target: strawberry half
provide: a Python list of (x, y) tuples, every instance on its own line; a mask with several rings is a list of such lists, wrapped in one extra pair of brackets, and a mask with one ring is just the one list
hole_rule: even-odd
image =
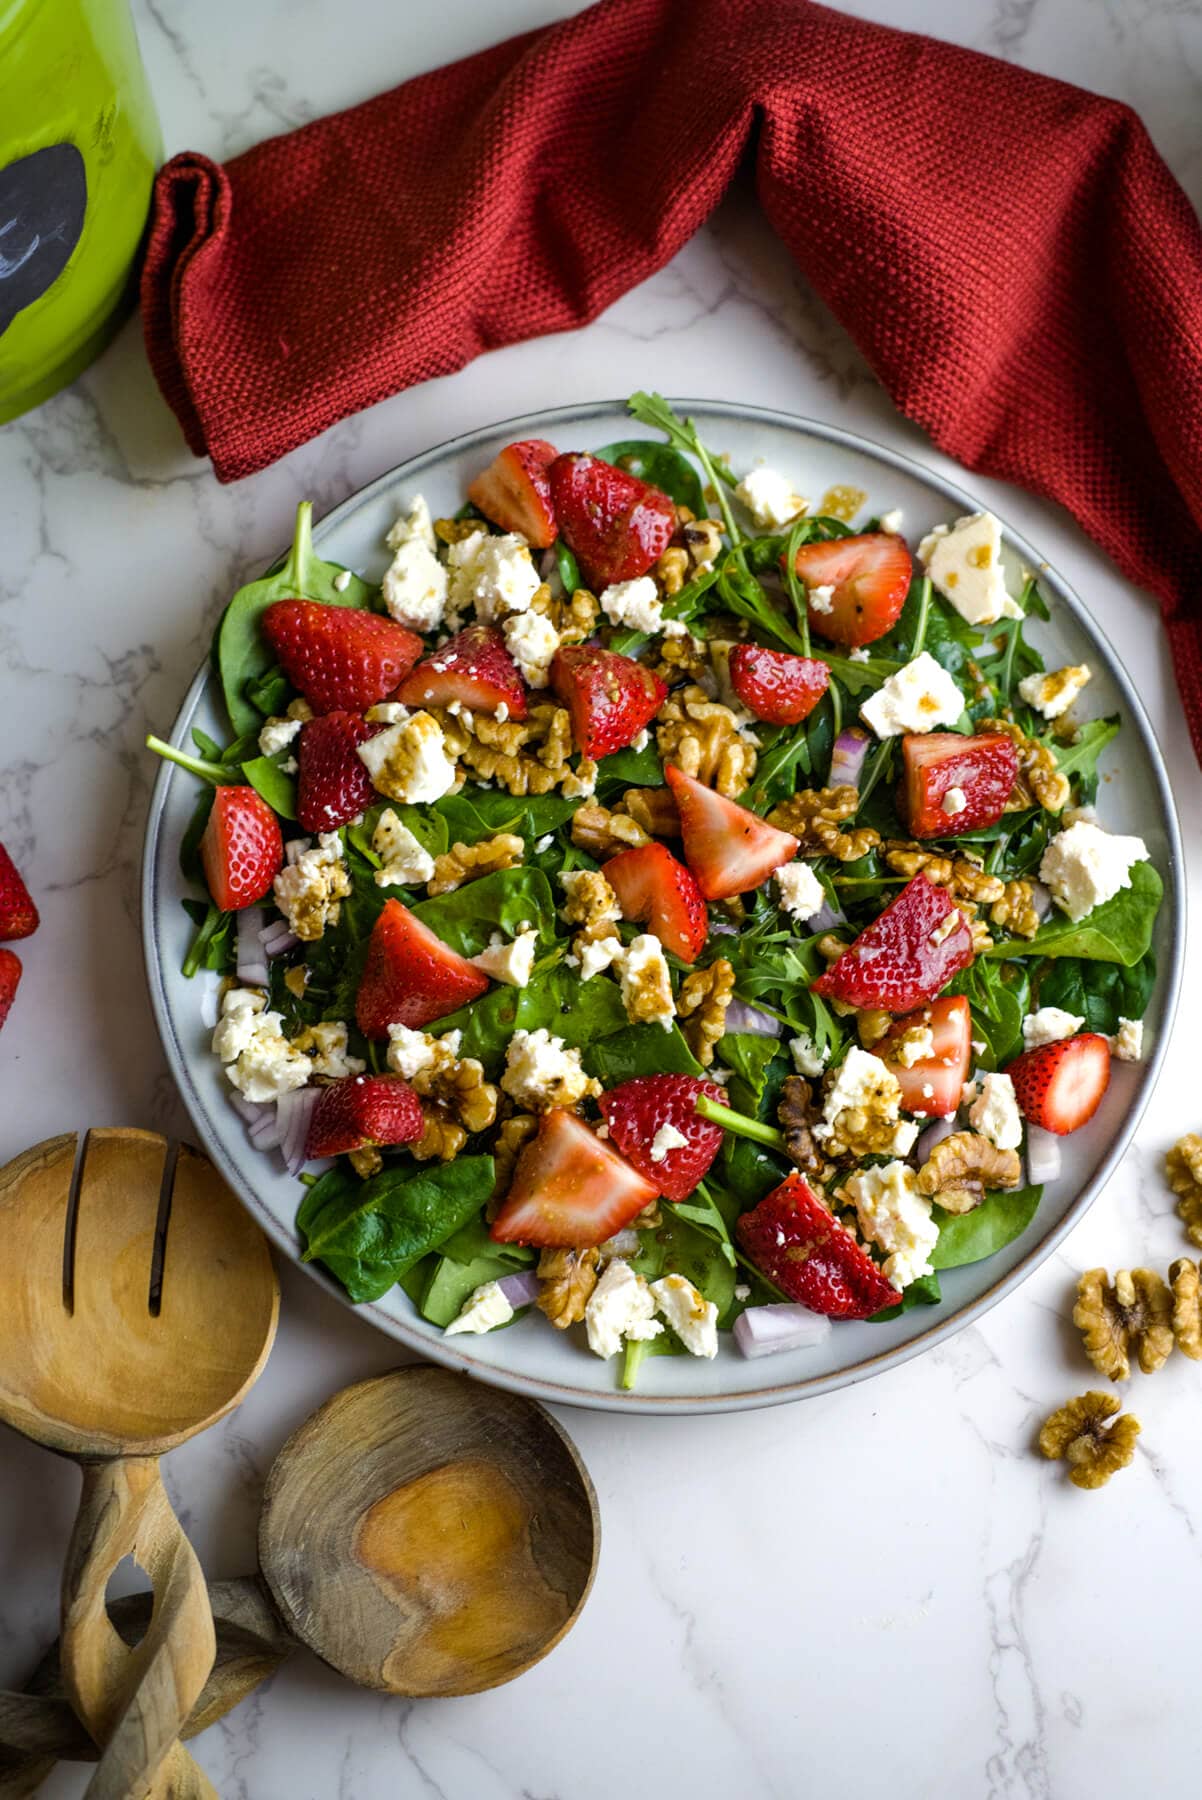
[(420, 1028), (477, 998), (488, 988), (488, 978), (438, 937), (397, 899), (388, 899), (373, 928), (356, 998), (356, 1020), (365, 1037), (386, 1038), (390, 1023)]
[(371, 806), (377, 797), (371, 778), (357, 753), (358, 746), (380, 730), (356, 714), (339, 711), (320, 715), (304, 724), (297, 740), (297, 816), (304, 830), (313, 833), (333, 831)]
[(527, 717), (527, 696), (522, 679), (498, 629), (477, 624), (460, 631), (431, 655), (422, 659), (403, 679), (396, 690), (396, 699), (409, 706), (437, 705), (447, 707), (455, 703), (470, 711), (494, 714), (504, 705), (509, 719), (519, 721)]
[[(960, 1106), (963, 1084), (967, 1078), (971, 1056), (972, 1021), (969, 1002), (965, 996), (948, 996), (934, 1000), (930, 1005), (894, 1021), (872, 1052), (882, 1058), (901, 1086), (901, 1105), (906, 1111), (919, 1116), (949, 1116)], [(898, 1060), (897, 1051), (908, 1054), (900, 1042), (914, 1028), (930, 1029), (933, 1047), (930, 1055), (913, 1062)]]
[(790, 1299), (826, 1316), (845, 1319), (865, 1319), (902, 1298), (853, 1236), (815, 1196), (801, 1175), (795, 1172), (736, 1222), (736, 1234), (752, 1262)]
[(239, 910), (259, 902), (270, 890), (284, 859), (283, 842), (279, 821), (265, 800), (250, 786), (217, 785), (212, 807), (200, 844), (200, 855), (210, 895), (220, 911)]
[(554, 511), (561, 536), (575, 554), (586, 581), (595, 589), (644, 575), (665, 550), (676, 528), (676, 506), (667, 495), (590, 453), (572, 453), (557, 457), (550, 465), (549, 476)]
[[(640, 1175), (655, 1185), (662, 1197), (679, 1202), (692, 1193), (715, 1159), (723, 1140), (723, 1129), (698, 1115), (695, 1101), (703, 1094), (721, 1103), (724, 1091), (716, 1084), (678, 1073), (630, 1079), (599, 1098), (599, 1104), (613, 1141)], [(686, 1143), (668, 1148), (658, 1160), (652, 1154), (656, 1134), (667, 1125), (686, 1139)]]
[(310, 1123), (305, 1149), (307, 1158), (325, 1158), (369, 1146), (399, 1145), (421, 1137), (425, 1125), (419, 1098), (400, 1076), (360, 1074), (335, 1081), (321, 1090)]
[(808, 589), (832, 587), (833, 591), (826, 609), (809, 602), (808, 613), (811, 630), (830, 641), (851, 648), (868, 644), (887, 634), (900, 616), (910, 585), (912, 570), (911, 555), (903, 539), (894, 533), (876, 532), (800, 545), (795, 555), (795, 570)]
[(1095, 1033), (1084, 1033), (1024, 1052), (1004, 1070), (1012, 1080), (1018, 1105), (1027, 1121), (1059, 1136), (1073, 1132), (1094, 1116), (1108, 1087), (1110, 1076), (1110, 1053), (1107, 1038)]
[(921, 871), (812, 985), (815, 992), (860, 1008), (873, 1008), (904, 1014), (930, 1001), (973, 957), (972, 932), (965, 918), (944, 889), (935, 885)]
[(650, 932), (685, 963), (693, 963), (708, 939), (708, 918), (706, 904), (693, 872), (660, 843), (654, 842), (622, 852), (603, 864), (601, 871), (617, 895), (624, 920), (646, 923)]
[[(917, 838), (953, 836), (995, 823), (1001, 816), (1012, 791), (1018, 768), (1018, 751), (1010, 737), (996, 733), (967, 737), (954, 733), (906, 734), (902, 740), (904, 773), (903, 804), (911, 835)], [(944, 809), (945, 797), (955, 788), (957, 809)]]
[(508, 1193), (490, 1230), (493, 1240), (543, 1247), (579, 1247), (599, 1245), (627, 1225), (659, 1195), (659, 1188), (643, 1178), (622, 1156), (570, 1111), (555, 1109), (543, 1115), (537, 1137), (521, 1150)]
[(668, 763), (664, 772), (679, 809), (685, 858), (706, 900), (716, 900), (741, 894), (760, 886), (775, 869), (793, 859), (799, 846), (796, 837), (769, 825), (760, 817)]
[(359, 712), (387, 697), (420, 656), (424, 647), (419, 636), (392, 620), (354, 608), (329, 606), (309, 600), (290, 599), (273, 602), (262, 614), (262, 628), (271, 648), (290, 681), (319, 713), (340, 710)]
[(0, 948), (0, 1027), (2, 1027), (8, 1015), (17, 992), (22, 973), (22, 966), (17, 954), (5, 948)]
[(489, 466), (468, 485), (468, 498), (484, 516), (504, 531), (520, 533), (533, 547), (546, 548), (554, 542), (558, 533), (547, 470), (559, 453), (548, 441), (535, 439), (516, 442), (503, 449)]
[(775, 724), (794, 725), (804, 720), (814, 708), (829, 686), (830, 673), (827, 665), (820, 661), (751, 644), (739, 644), (729, 654), (729, 672), (734, 693), (757, 718)]
[(18, 940), (29, 936), (36, 930), (40, 921), (38, 911), (21, 876), (4, 847), (0, 843), (0, 940)]
[(569, 711), (574, 740), (585, 758), (595, 761), (627, 746), (653, 719), (668, 692), (663, 680), (634, 659), (589, 643), (558, 648), (550, 666), (550, 686)]

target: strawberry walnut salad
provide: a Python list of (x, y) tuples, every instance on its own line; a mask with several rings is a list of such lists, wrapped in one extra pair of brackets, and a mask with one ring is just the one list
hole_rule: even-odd
[(817, 1345), (837, 1320), (877, 1319), (940, 1300), (940, 1271), (991, 1256), (1026, 1229), (1060, 1163), (1060, 1140), (1093, 1117), (1117, 1059), (1139, 1059), (1161, 882), (1139, 837), (1112, 835), (1094, 815), (1098, 758), (1120, 721), (1077, 716), (1089, 668), (1045, 669), (1024, 628), (1049, 614), (1033, 576), (1007, 590), (997, 521), (986, 512), (938, 527), (910, 551), (897, 512), (851, 527), (867, 496), (835, 488), (814, 508), (771, 468), (734, 473), (659, 396), (636, 394), (630, 412), (659, 433), (580, 454), (535, 439), (510, 445), (473, 479), (457, 515), (434, 520), (422, 495), (404, 494), (379, 586), (315, 557), (306, 504), (285, 565), (233, 597), (213, 651), (235, 737), (226, 749), (195, 732), (196, 756), (150, 741), (205, 782), (181, 860), (206, 887), (185, 969), (212, 971), (213, 1047), (252, 1138), (305, 1183), (296, 1225), (304, 1246), (362, 1303), (400, 1285), (423, 1317), (449, 1334), (497, 1330), (532, 1307), (615, 1365), (628, 1388), (648, 1354), (716, 1355), (723, 1330), (746, 1357)]

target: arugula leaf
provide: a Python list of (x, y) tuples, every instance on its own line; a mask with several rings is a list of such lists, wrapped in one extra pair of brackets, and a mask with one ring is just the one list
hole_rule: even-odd
[(594, 452), (597, 456), (667, 494), (677, 503), (688, 507), (696, 517), (704, 517), (706, 506), (701, 482), (694, 467), (681, 451), (653, 440), (629, 439), (608, 445)]
[(1040, 1006), (1056, 1006), (1084, 1018), (1084, 1030), (1110, 1035), (1117, 1033), (1120, 1019), (1140, 1019), (1146, 1011), (1155, 982), (1156, 955), (1150, 950), (1131, 966), (1065, 957), (1052, 963), (1039, 979), (1038, 1002)]
[(1161, 878), (1150, 862), (1136, 863), (1131, 872), (1131, 885), (1074, 923), (1062, 914), (1046, 921), (1032, 939), (1001, 939), (982, 954), (987, 957), (1078, 957), (1132, 966), (1147, 954), (1163, 891)]
[(936, 1204), (931, 1214), (940, 1227), (940, 1235), (931, 1256), (932, 1265), (936, 1270), (953, 1268), (985, 1259), (1010, 1243), (1024, 1231), (1036, 1214), (1043, 1191), (1041, 1186), (1028, 1186), (1016, 1191), (987, 1193), (981, 1205), (968, 1213), (957, 1215), (947, 1213)]
[(365, 1183), (340, 1166), (329, 1171), (306, 1192), (295, 1221), (305, 1244), (303, 1261), (319, 1260), (343, 1284), (354, 1303), (379, 1299), (421, 1257), (437, 1247), (485, 1205), (494, 1182), (493, 1158), (484, 1155), (461, 1157), (452, 1163), (414, 1170), (412, 1164), (391, 1165)]
[(720, 507), (731, 544), (737, 546), (743, 541), (743, 535), (735, 519), (725, 490), (738, 484), (721, 457), (712, 457), (701, 441), (693, 421), (679, 419), (662, 395), (638, 390), (627, 402), (628, 411), (640, 423), (662, 431), (674, 449), (697, 462)]
[(734, 1075), (729, 1091), (732, 1106), (736, 1110), (758, 1115), (765, 1090), (770, 1065), (781, 1049), (779, 1040), (763, 1035), (748, 1033), (728, 1033), (717, 1043), (717, 1054)]
[(537, 927), (542, 945), (549, 949), (555, 945), (555, 906), (548, 878), (540, 869), (521, 864), (514, 868), (496, 871), (444, 895), (417, 903), (410, 911), (444, 942), (464, 956), (476, 955), (488, 947), (492, 933), (500, 930), (512, 940), (524, 923)]

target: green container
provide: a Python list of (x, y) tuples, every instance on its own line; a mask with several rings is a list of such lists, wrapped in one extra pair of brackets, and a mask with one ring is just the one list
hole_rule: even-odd
[(147, 217), (152, 180), (161, 154), (161, 137), (126, 0), (0, 0), (0, 423), (25, 412), (74, 379), (112, 337), (136, 301), (133, 264)]

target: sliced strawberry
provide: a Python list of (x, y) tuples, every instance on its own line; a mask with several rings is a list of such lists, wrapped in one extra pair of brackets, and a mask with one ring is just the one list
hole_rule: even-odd
[(912, 837), (951, 837), (989, 825), (1001, 817), (1012, 790), (1018, 769), (1017, 748), (1011, 739), (1000, 732), (968, 737), (948, 732), (905, 735), (902, 740), (904, 771), (904, 807)]
[(686, 963), (693, 963), (708, 939), (708, 918), (706, 904), (693, 872), (660, 843), (654, 842), (619, 853), (602, 865), (602, 871), (617, 896), (624, 920), (646, 923), (650, 932)]
[(481, 513), (504, 531), (520, 533), (533, 547), (546, 548), (554, 542), (558, 533), (547, 470), (560, 453), (546, 440), (533, 439), (516, 442), (503, 449), (489, 466), (468, 485), (468, 497)]
[(667, 695), (667, 687), (660, 677), (632, 658), (589, 643), (559, 648), (551, 664), (550, 685), (569, 710), (574, 740), (584, 756), (594, 761), (625, 747), (649, 724)]
[(283, 841), (278, 819), (265, 800), (251, 786), (216, 786), (212, 808), (200, 844), (200, 855), (210, 895), (220, 911), (239, 910), (259, 902), (269, 891), (283, 861)]
[(545, 1247), (597, 1246), (627, 1225), (659, 1195), (659, 1188), (643, 1178), (611, 1145), (601, 1139), (572, 1112), (556, 1108), (543, 1115), (537, 1137), (521, 1151), (508, 1192), (490, 1231), (493, 1240)]
[(584, 452), (558, 456), (550, 466), (549, 477), (555, 515), (562, 537), (575, 554), (586, 581), (595, 589), (639, 577), (657, 561), (677, 528), (674, 502), (665, 494), (597, 457)]
[(668, 763), (664, 772), (679, 809), (685, 858), (707, 900), (716, 900), (744, 893), (760, 886), (775, 869), (793, 859), (799, 846), (797, 838), (769, 825), (760, 817)]
[(360, 712), (388, 696), (423, 652), (421, 637), (394, 621), (359, 609), (330, 606), (300, 598), (273, 602), (262, 614), (263, 632), (289, 680), (319, 713), (340, 710)]
[(833, 1318), (864, 1319), (897, 1302), (901, 1297), (850, 1232), (822, 1204), (799, 1173), (793, 1172), (754, 1208), (737, 1219), (736, 1232), (750, 1260), (790, 1299)]
[(39, 914), (24, 882), (4, 846), (0, 843), (0, 940), (18, 940), (31, 935), (39, 926)]
[(8, 1015), (17, 992), (22, 972), (22, 966), (17, 954), (5, 948), (0, 948), (0, 1027), (2, 1027)]
[(397, 1145), (413, 1141), (423, 1134), (424, 1122), (420, 1100), (400, 1076), (359, 1074), (336, 1081), (321, 1090), (313, 1112), (304, 1150), (308, 1158), (323, 1158), (374, 1145)]
[(315, 833), (332, 831), (372, 806), (377, 794), (366, 768), (357, 753), (358, 746), (382, 728), (368, 723), (357, 714), (340, 711), (319, 715), (304, 724), (297, 740), (297, 817), (305, 831)]
[(794, 725), (804, 720), (814, 708), (829, 686), (830, 673), (827, 665), (820, 661), (751, 644), (739, 644), (729, 654), (729, 673), (735, 694), (758, 719), (775, 724)]
[(900, 616), (910, 585), (912, 569), (911, 555), (903, 539), (894, 533), (876, 532), (800, 545), (795, 555), (795, 571), (809, 589), (832, 588), (826, 607), (809, 602), (808, 613), (811, 630), (830, 641), (853, 649), (884, 637)]
[(957, 972), (973, 960), (972, 930), (946, 891), (920, 872), (812, 985), (816, 993), (859, 1007), (906, 1014), (935, 997)]
[[(715, 1083), (676, 1073), (632, 1078), (600, 1097), (599, 1104), (613, 1141), (639, 1173), (670, 1201), (682, 1201), (695, 1190), (717, 1155), (723, 1140), (723, 1129), (697, 1114), (695, 1101), (703, 1094), (722, 1102), (724, 1091)], [(667, 1126), (687, 1141), (664, 1148), (658, 1158), (653, 1154), (657, 1134)]]
[(1084, 1033), (1029, 1050), (1010, 1063), (1004, 1072), (1010, 1076), (1020, 1110), (1029, 1122), (1057, 1135), (1072, 1133), (1094, 1116), (1107, 1089), (1110, 1077), (1110, 1054), (1107, 1039), (1098, 1033)]
[[(873, 1047), (873, 1053), (881, 1057), (898, 1081), (902, 1091), (901, 1105), (907, 1112), (922, 1116), (948, 1116), (957, 1110), (970, 1065), (972, 1029), (970, 1005), (965, 996), (945, 996), (920, 1009), (894, 1021), (881, 1041)], [(931, 1031), (932, 1047), (930, 1054), (911, 1062), (912, 1048), (901, 1041), (917, 1028)]]
[(410, 670), (396, 690), (396, 699), (409, 706), (437, 705), (447, 707), (457, 703), (468, 711), (495, 714), (504, 705), (509, 719), (519, 721), (527, 717), (527, 696), (522, 679), (498, 629), (477, 624), (461, 631)]
[(360, 1030), (369, 1038), (386, 1038), (390, 1023), (419, 1028), (478, 998), (488, 987), (488, 978), (438, 937), (397, 899), (389, 899), (373, 927), (356, 999), (356, 1017)]

